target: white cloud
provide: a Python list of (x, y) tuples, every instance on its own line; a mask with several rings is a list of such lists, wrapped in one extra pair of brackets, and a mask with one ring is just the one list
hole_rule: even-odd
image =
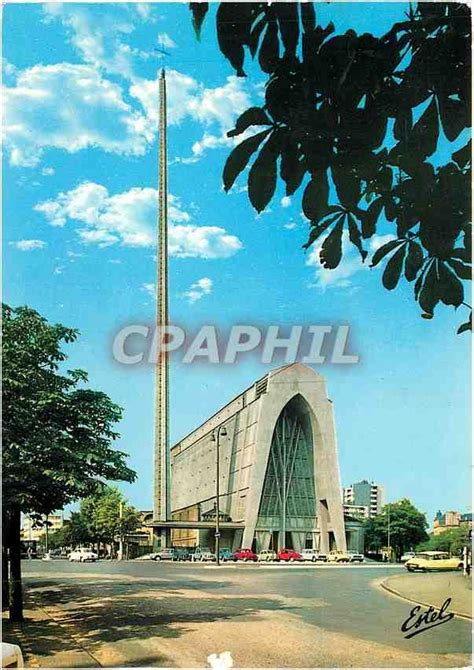
[(231, 257), (242, 248), (242, 243), (237, 237), (228, 233), (225, 229), (215, 226), (176, 225), (169, 229), (169, 251), (170, 255), (182, 258), (198, 257), (206, 259), (214, 259)]
[[(196, 163), (207, 150), (234, 145), (241, 142), (248, 135), (253, 134), (253, 131), (234, 138), (228, 138), (225, 133), (232, 128), (237, 117), (251, 105), (251, 98), (246, 80), (232, 76), (228, 77), (224, 85), (214, 88), (205, 88), (191, 77), (171, 69), (167, 71), (168, 121), (170, 125), (180, 124), (184, 119), (188, 118), (206, 127), (201, 139), (195, 142), (192, 147), (192, 156), (179, 159), (175, 162), (188, 163)], [(129, 93), (140, 102), (146, 113), (152, 127), (156, 127), (158, 119), (158, 80), (135, 79)], [(217, 126), (217, 131), (206, 129)]]
[(377, 235), (371, 238), (369, 244), (371, 251), (375, 251), (382, 246), (390, 241), (396, 239), (396, 236), (392, 234), (387, 234), (385, 235), (381, 235), (377, 236)]
[(285, 223), (283, 227), (288, 230), (292, 230), (296, 228), (297, 226), (297, 224), (296, 223), (291, 221), (292, 222)]
[(37, 65), (21, 72), (17, 77), (16, 86), (4, 88), (5, 110), (5, 141), (12, 165), (33, 166), (38, 163), (45, 148), (50, 147), (62, 149), (72, 153), (88, 147), (98, 147), (109, 152), (132, 155), (143, 155), (153, 135), (146, 118), (135, 110), (124, 100), (119, 86), (103, 78), (92, 66), (60, 63), (55, 65)]
[(213, 282), (209, 277), (205, 277), (198, 280), (191, 285), (188, 291), (187, 290), (184, 294), (190, 304), (192, 304), (197, 301), (201, 299), (205, 295), (209, 295), (212, 291), (213, 286)]
[(88, 6), (72, 5), (64, 3), (48, 3), (43, 8), (46, 23), (56, 19), (60, 20), (70, 34), (70, 41), (80, 54), (85, 62), (111, 73), (127, 77), (133, 76), (133, 57), (137, 52), (121, 40), (123, 37), (129, 35), (134, 31), (135, 27), (127, 11), (113, 7), (100, 9)]
[[(84, 182), (74, 189), (65, 193), (61, 193), (54, 199), (38, 203), (34, 209), (44, 215), (50, 225), (63, 227), (68, 221), (79, 222), (82, 226), (76, 229), (82, 242), (102, 246), (117, 244), (133, 247), (153, 247), (156, 243), (156, 212), (158, 196), (156, 189), (136, 187), (124, 192), (113, 195), (102, 185), (91, 182)], [(179, 198), (169, 194), (168, 205), (169, 224), (169, 254), (181, 258), (197, 257), (209, 259), (230, 257), (242, 248), (242, 244), (236, 236), (230, 234), (223, 228), (215, 226), (198, 226), (190, 223), (190, 215), (183, 209)]]
[(45, 167), (41, 170), (41, 174), (44, 176), (51, 176), (55, 174), (55, 172), (54, 168), (50, 167)]
[(291, 204), (291, 198), (288, 196), (284, 196), (281, 200), (281, 202), (280, 203), (283, 208), (286, 208), (290, 206)]
[(14, 242), (10, 242), (10, 244), (20, 251), (29, 251), (37, 249), (41, 249), (47, 246), (47, 243), (41, 240), (35, 239), (31, 239), (27, 240), (25, 239)]
[(148, 294), (150, 298), (151, 297), (153, 298), (155, 297), (156, 285), (153, 283), (146, 283), (142, 284), (141, 290)]
[[(320, 264), (319, 257), (323, 240), (317, 246), (313, 245), (310, 250), (306, 260), (306, 265), (315, 269), (315, 286), (322, 291), (324, 291), (329, 288), (346, 288), (352, 285), (352, 280), (353, 276), (360, 272), (367, 271), (370, 269), (368, 260), (363, 264), (360, 255), (357, 249), (349, 240), (348, 232), (345, 230), (342, 237), (342, 259), (338, 267), (333, 270), (326, 269)], [(375, 236), (370, 239), (369, 248), (373, 251), (392, 239), (396, 239), (392, 234)]]
[(160, 33), (157, 38), (157, 40), (159, 47), (163, 47), (165, 49), (172, 49), (177, 47), (177, 46), (173, 39), (166, 33)]

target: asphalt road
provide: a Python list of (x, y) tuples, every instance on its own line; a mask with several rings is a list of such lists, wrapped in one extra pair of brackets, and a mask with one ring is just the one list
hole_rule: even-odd
[(233, 565), (218, 567), (212, 565), (162, 562), (100, 562), (86, 565), (64, 561), (23, 561), (23, 567), (28, 596), (58, 622), (101, 666), (205, 667), (207, 655), (230, 650), (236, 667), (348, 667), (452, 667), (469, 665), (471, 642), (469, 621), (456, 618), (407, 640), (399, 629), (414, 605), (387, 594), (376, 585), (385, 577), (402, 572), (404, 568), (380, 566), (277, 566)]

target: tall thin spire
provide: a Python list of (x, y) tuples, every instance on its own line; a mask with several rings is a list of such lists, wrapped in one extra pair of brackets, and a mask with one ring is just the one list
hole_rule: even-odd
[[(159, 172), (158, 176), (159, 188), (158, 225), (158, 262), (156, 290), (156, 314), (158, 333), (163, 333), (163, 327), (167, 326), (169, 317), (168, 308), (168, 226), (167, 203), (167, 121), (166, 78), (164, 68), (160, 72), (159, 83)], [(169, 367), (168, 354), (164, 352), (158, 353), (156, 367), (155, 426), (154, 469), (154, 518), (163, 521), (170, 520), (169, 472)]]

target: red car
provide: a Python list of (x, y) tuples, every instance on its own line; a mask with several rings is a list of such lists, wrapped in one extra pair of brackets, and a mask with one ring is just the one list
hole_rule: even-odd
[(242, 548), (233, 553), (233, 561), (235, 562), (240, 560), (245, 561), (252, 561), (257, 562), (258, 558), (257, 554), (248, 548)]
[(289, 562), (290, 561), (302, 561), (302, 555), (299, 553), (291, 549), (280, 549), (277, 553), (277, 560)]

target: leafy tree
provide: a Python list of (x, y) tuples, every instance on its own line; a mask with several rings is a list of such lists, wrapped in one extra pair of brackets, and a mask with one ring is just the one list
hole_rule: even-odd
[(60, 324), (52, 325), (36, 311), (28, 307), (13, 308), (3, 304), (3, 504), (4, 542), (8, 548), (10, 575), (10, 619), (22, 620), (22, 602), (20, 544), (20, 513), (47, 515), (73, 501), (91, 494), (107, 480), (135, 480), (135, 474), (125, 463), (126, 454), (112, 449), (111, 445), (118, 435), (113, 426), (121, 418), (122, 410), (104, 393), (84, 388), (88, 375), (82, 370), (63, 370), (67, 357), (61, 345), (76, 341), (79, 332)]
[(397, 558), (401, 557), (405, 551), (413, 548), (428, 537), (425, 529), (428, 525), (424, 514), (419, 511), (408, 499), (405, 498), (395, 503), (390, 503), (384, 506), (381, 513), (366, 521), (364, 525), (365, 536), (365, 545), (367, 549), (379, 550), (387, 545), (390, 533), (390, 545), (395, 551)]
[(417, 546), (417, 551), (446, 551), (456, 555), (461, 554), (463, 547), (470, 544), (468, 527), (460, 527), (447, 530), (438, 535), (431, 535), (427, 541), (423, 542)]
[[(217, 6), (216, 25), (219, 48), (238, 76), (245, 76), (244, 65), (249, 54), (267, 76), (264, 106), (246, 109), (227, 136), (246, 136), (230, 153), (222, 173), (226, 192), (250, 162), (247, 196), (258, 213), (269, 205), (279, 180), (284, 183), (287, 195), (301, 197), (302, 210), (311, 228), (305, 249), (321, 239), (320, 264), (327, 269), (336, 269), (343, 257), (343, 235), (355, 246), (363, 263), (368, 256), (367, 241), (382, 232), (394, 236), (371, 256), (371, 268), (387, 260), (381, 279), (386, 290), (394, 290), (402, 276), (414, 286), (414, 298), (426, 319), (432, 318), (437, 304), (471, 307), (464, 302), (465, 282), (471, 279), (471, 222), (470, 217), (471, 141), (453, 154), (448, 142), (462, 141), (471, 123), (470, 75), (470, 9), (465, 3), (411, 3), (405, 18), (380, 37), (351, 30), (336, 36), (334, 24), (319, 25), (313, 3), (222, 2)], [(198, 39), (209, 3), (190, 3)], [(471, 329), (472, 314), (459, 328), (458, 333)]]
[(92, 540), (97, 543), (113, 543), (117, 536), (124, 536), (135, 529), (139, 524), (138, 512), (132, 507), (127, 505), (124, 497), (120, 490), (115, 487), (106, 486), (81, 502), (80, 516)]

